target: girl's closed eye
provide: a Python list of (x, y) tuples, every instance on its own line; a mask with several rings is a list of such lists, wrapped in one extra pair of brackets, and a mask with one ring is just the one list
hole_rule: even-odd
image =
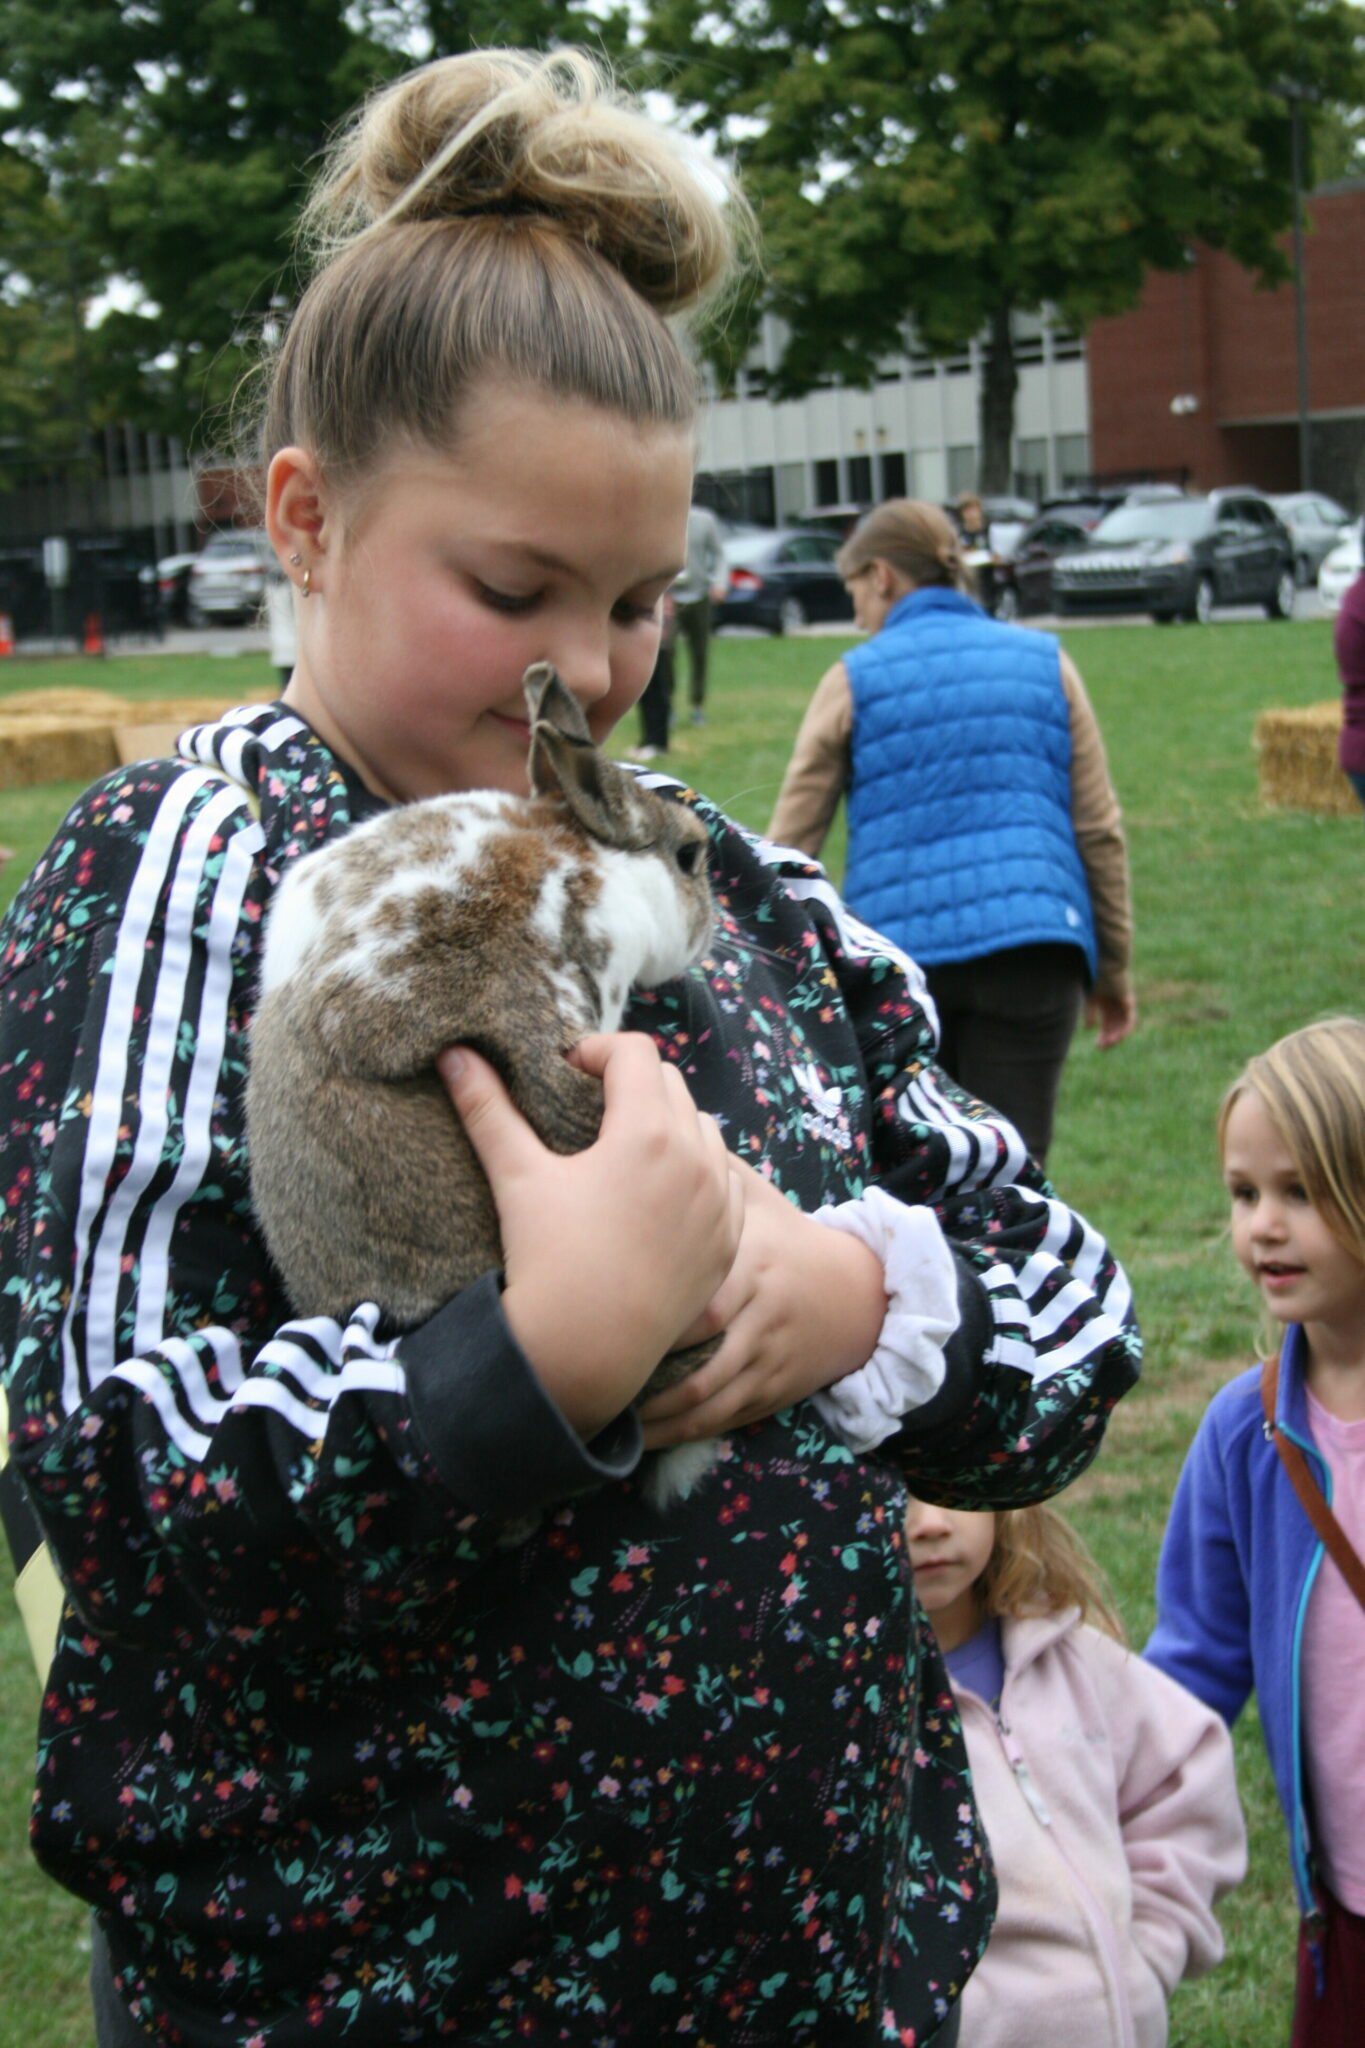
[(490, 609), (500, 613), (517, 616), (531, 612), (540, 601), (542, 593), (538, 591), (522, 594), (501, 591), (475, 578), (475, 588), (480, 601)]
[(618, 623), (628, 625), (658, 623), (660, 600), (656, 600), (649, 604), (635, 603), (623, 600), (614, 607), (614, 617)]

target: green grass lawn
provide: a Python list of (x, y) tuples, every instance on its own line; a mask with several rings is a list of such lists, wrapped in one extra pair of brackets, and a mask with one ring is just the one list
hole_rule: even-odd
[[(1255, 1307), (1224, 1242), (1224, 1209), (1211, 1142), (1215, 1103), (1245, 1057), (1301, 1022), (1362, 1003), (1359, 916), (1365, 836), (1360, 820), (1266, 813), (1258, 803), (1250, 732), (1259, 709), (1323, 701), (1337, 692), (1329, 625), (1314, 622), (1171, 629), (1101, 628), (1075, 631), (1067, 639), (1098, 710), (1130, 834), (1136, 893), (1139, 1034), (1107, 1055), (1080, 1041), (1067, 1070), (1050, 1168), (1063, 1194), (1104, 1228), (1131, 1270), (1149, 1346), (1143, 1383), (1119, 1411), (1097, 1468), (1069, 1496), (1075, 1518), (1114, 1580), (1132, 1638), (1141, 1643), (1151, 1623), (1153, 1571), (1165, 1512), (1188, 1438), (1210, 1393), (1253, 1356)], [(10, 1611), (0, 1638), (0, 1887), (0, 2041), (35, 2048), (86, 2048), (84, 1919), (31, 1866), (23, 1838), (37, 1689)], [(1238, 1752), (1252, 1841), (1250, 1878), (1225, 1911), (1229, 1957), (1212, 1979), (1177, 1994), (1171, 2035), (1176, 2048), (1238, 2048), (1287, 2040), (1294, 1927), (1284, 1838), (1252, 1712), (1238, 1728)], [(801, 710), (839, 641), (722, 639), (716, 645), (707, 725), (681, 727), (669, 765), (752, 827), (766, 825)], [(230, 662), (203, 657), (4, 664), (0, 691), (79, 682), (146, 696), (258, 689), (272, 677), (263, 655)], [(71, 785), (0, 794), (0, 837), (20, 854), (0, 878), (1, 903), (45, 844), (76, 788)], [(841, 827), (826, 853), (836, 874), (843, 856)]]

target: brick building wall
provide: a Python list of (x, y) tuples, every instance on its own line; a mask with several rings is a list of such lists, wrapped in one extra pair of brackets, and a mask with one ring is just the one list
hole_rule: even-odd
[[(1275, 491), (1298, 488), (1297, 363), (1294, 285), (1261, 290), (1251, 273), (1220, 253), (1199, 246), (1187, 271), (1149, 274), (1139, 306), (1123, 316), (1094, 323), (1087, 342), (1093, 465), (1096, 475), (1184, 474), (1195, 489), (1247, 482)], [(1365, 180), (1319, 189), (1305, 203), (1305, 271), (1313, 484), (1355, 505), (1361, 497), (1357, 475), (1365, 439)]]

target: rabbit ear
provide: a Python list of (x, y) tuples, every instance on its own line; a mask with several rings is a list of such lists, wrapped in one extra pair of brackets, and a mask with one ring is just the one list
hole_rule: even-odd
[(585, 833), (609, 845), (640, 848), (649, 841), (633, 780), (598, 751), (578, 703), (548, 664), (540, 663), (527, 670), (524, 681), (532, 729), (529, 768), (532, 792), (560, 796)]
[(523, 677), (523, 686), (532, 730), (543, 722), (569, 738), (592, 745), (590, 734), (580, 705), (564, 685), (549, 662), (539, 662), (527, 668)]

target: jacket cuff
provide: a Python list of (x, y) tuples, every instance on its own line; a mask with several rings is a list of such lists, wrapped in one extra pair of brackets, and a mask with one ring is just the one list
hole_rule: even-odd
[(902, 1432), (917, 1439), (953, 1428), (966, 1418), (985, 1377), (984, 1362), (995, 1336), (994, 1320), (983, 1284), (975, 1268), (954, 1248), (952, 1253), (957, 1286), (958, 1324), (943, 1346), (944, 1373), (936, 1393), (904, 1417)]
[(626, 1411), (585, 1444), (554, 1404), (513, 1336), (503, 1314), (500, 1275), (491, 1271), (446, 1303), (426, 1323), (403, 1337), (397, 1351), (406, 1373), (410, 1408), (418, 1431), (444, 1485), (476, 1513), (507, 1519), (532, 1513), (584, 1490), (631, 1475), (642, 1454), (641, 1429), (633, 1410)]
[(814, 1211), (814, 1221), (858, 1238), (878, 1256), (884, 1269), (887, 1308), (874, 1354), (864, 1365), (813, 1396), (814, 1405), (828, 1424), (856, 1454), (867, 1453), (896, 1432), (906, 1414), (930, 1401), (942, 1383), (945, 1367), (944, 1348), (959, 1321), (955, 1261), (936, 1216), (927, 1207), (903, 1204), (880, 1188), (869, 1189), (860, 1199)]

